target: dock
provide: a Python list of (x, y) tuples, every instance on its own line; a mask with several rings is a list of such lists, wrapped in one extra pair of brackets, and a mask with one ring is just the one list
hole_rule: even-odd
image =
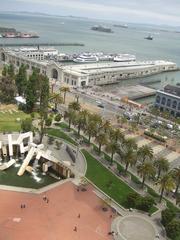
[(28, 47), (43, 46), (85, 46), (85, 44), (81, 43), (56, 43), (58, 42), (54, 43), (43, 43), (39, 42), (33, 43), (21, 42), (23, 43), (0, 43), (0, 47), (19, 47), (23, 46)]

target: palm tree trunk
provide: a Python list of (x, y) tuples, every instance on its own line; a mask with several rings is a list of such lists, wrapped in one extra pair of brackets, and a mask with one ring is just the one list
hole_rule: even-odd
[(142, 184), (142, 188), (144, 188), (145, 180), (145, 176), (143, 176)]
[(78, 136), (80, 136), (81, 125), (79, 123), (78, 128)]
[(98, 154), (100, 155), (101, 151), (102, 144), (99, 144)]
[(91, 139), (91, 135), (90, 133), (88, 138), (89, 144)]
[(127, 161), (125, 171), (125, 176), (127, 174), (128, 166), (129, 168), (129, 163)]
[(66, 95), (66, 90), (64, 93), (64, 102), (63, 102), (65, 105)]
[(157, 179), (159, 179), (161, 172), (161, 168), (158, 169), (158, 174)]
[(71, 122), (72, 122), (70, 118), (69, 121), (69, 132), (71, 128)]
[(57, 112), (57, 103), (55, 101), (55, 109)]
[(42, 141), (44, 134), (44, 119), (41, 119), (40, 126), (40, 138), (39, 142), (41, 145)]
[(161, 203), (163, 197), (164, 191), (164, 186), (161, 191), (160, 198), (159, 202)]
[(111, 166), (113, 163), (113, 159), (114, 153), (112, 151), (111, 156)]

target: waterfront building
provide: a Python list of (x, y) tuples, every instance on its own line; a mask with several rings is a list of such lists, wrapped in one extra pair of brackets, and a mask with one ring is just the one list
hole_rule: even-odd
[(141, 61), (119, 62), (105, 62), (81, 64), (64, 64), (55, 62), (51, 60), (47, 61), (40, 57), (40, 59), (35, 59), (28, 56), (20, 52), (16, 52), (10, 49), (5, 49), (1, 48), (0, 51), (0, 57), (1, 63), (5, 64), (9, 64), (11, 63), (18, 69), (21, 64), (27, 65), (28, 73), (32, 72), (33, 68), (39, 68), (40, 73), (44, 74), (48, 76), (50, 80), (54, 80), (61, 84), (66, 84), (72, 87), (78, 87), (100, 85), (116, 83), (122, 80), (148, 76), (159, 73), (169, 71), (173, 71), (177, 69), (176, 63), (160, 60), (162, 61)]
[(156, 94), (155, 106), (159, 108), (162, 111), (168, 111), (173, 115), (177, 117), (180, 117), (180, 87), (176, 86), (168, 85), (164, 87), (164, 90), (158, 90)]

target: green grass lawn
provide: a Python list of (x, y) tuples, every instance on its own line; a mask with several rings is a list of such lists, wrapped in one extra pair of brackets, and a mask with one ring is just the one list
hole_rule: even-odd
[(24, 113), (25, 112), (14, 112), (11, 114), (8, 112), (4, 113), (0, 112), (0, 132), (5, 132), (20, 131), (21, 127), (21, 121), (18, 122), (17, 119), (18, 118), (22, 120), (29, 117), (29, 115)]
[(72, 144), (77, 145), (77, 143), (70, 137), (65, 133), (59, 129), (56, 129), (50, 128), (46, 130), (49, 135), (52, 136), (57, 137), (63, 139)]
[(114, 199), (117, 202), (124, 207), (128, 207), (126, 205), (126, 199), (129, 193), (131, 193), (135, 191), (129, 187), (129, 186), (114, 175), (107, 169), (98, 162), (97, 161), (94, 157), (85, 150), (81, 150), (86, 158), (87, 164), (87, 168), (86, 177), (90, 180), (98, 187), (110, 197)]

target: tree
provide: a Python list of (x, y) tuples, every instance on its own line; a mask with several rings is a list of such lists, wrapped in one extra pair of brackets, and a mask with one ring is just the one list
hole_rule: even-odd
[(122, 159), (125, 164), (125, 174), (127, 174), (127, 171), (130, 164), (131, 166), (135, 164), (136, 162), (136, 154), (132, 149), (128, 149), (127, 151), (123, 153), (122, 158)]
[(15, 77), (16, 87), (17, 85), (18, 94), (23, 96), (25, 93), (25, 92), (27, 85), (27, 77), (26, 66), (22, 64), (19, 69), (18, 73)]
[(151, 160), (153, 157), (153, 150), (150, 146), (146, 145), (143, 145), (143, 146), (139, 148), (138, 152), (138, 156), (143, 163), (147, 160)]
[(71, 125), (73, 121), (75, 118), (75, 114), (76, 114), (74, 110), (70, 109), (68, 110), (70, 111), (65, 112), (64, 118), (66, 118), (64, 119), (68, 118), (69, 126), (69, 131), (71, 129)]
[(45, 119), (45, 125), (47, 126), (51, 126), (52, 122), (52, 118), (48, 117), (49, 118)]
[(74, 102), (69, 103), (68, 108), (74, 110), (74, 111), (78, 111), (79, 112), (81, 108), (81, 106), (79, 102), (74, 101)]
[(147, 211), (147, 212), (152, 208), (155, 203), (155, 200), (150, 196), (147, 196), (143, 197), (139, 198), (139, 199), (136, 203), (136, 204), (137, 209), (144, 210), (142, 211)]
[(57, 112), (57, 108), (58, 104), (62, 104), (63, 102), (63, 98), (60, 93), (53, 93), (50, 97), (50, 102), (51, 100), (54, 104), (54, 108)]
[(180, 239), (180, 220), (176, 219), (173, 219), (167, 226), (166, 228), (167, 236), (172, 239), (175, 240), (176, 240)]
[(76, 115), (76, 119), (75, 119), (78, 130), (78, 136), (80, 136), (80, 132), (83, 127), (84, 129), (87, 119), (87, 118), (89, 114), (87, 110), (83, 110), (81, 111)]
[(142, 163), (137, 167), (137, 171), (140, 176), (142, 179), (142, 189), (144, 186), (145, 180), (149, 177), (156, 175), (155, 174), (155, 169), (152, 163), (150, 162), (144, 162)]
[(167, 208), (161, 212), (161, 220), (162, 224), (166, 227), (168, 224), (169, 223), (175, 218), (176, 214), (174, 210), (169, 208)]
[(136, 207), (136, 203), (139, 201), (140, 195), (138, 193), (134, 192), (130, 193), (129, 193), (126, 200), (127, 204), (129, 208), (135, 208)]
[(109, 120), (107, 120), (103, 123), (102, 128), (103, 129), (105, 133), (109, 133), (108, 132), (111, 128), (111, 124)]
[(45, 76), (41, 74), (38, 75), (39, 85), (39, 98), (40, 104), (39, 108), (40, 118), (40, 143), (42, 143), (42, 141), (45, 131), (45, 122), (47, 118), (48, 114), (48, 110), (49, 92), (49, 79)]
[(121, 143), (125, 141), (125, 139), (124, 135), (119, 128), (117, 129), (111, 129), (110, 134), (110, 138), (117, 143), (119, 140)]
[(179, 168), (175, 168), (172, 172), (172, 175), (175, 181), (176, 185), (175, 195), (177, 195), (179, 189), (180, 183), (180, 166)]
[(57, 114), (54, 119), (55, 121), (60, 122), (62, 118), (62, 115), (61, 114)]
[(37, 86), (39, 85), (38, 80), (38, 73), (36, 69), (34, 69), (32, 74), (29, 78), (29, 79), (27, 83), (26, 92), (25, 90), (26, 106), (27, 112), (33, 112), (33, 111), (35, 108), (35, 106), (39, 97), (38, 90), (39, 87)]
[(107, 142), (107, 137), (106, 133), (101, 133), (97, 134), (97, 136), (95, 138), (95, 139), (99, 146), (98, 151), (99, 156), (101, 154), (101, 150), (102, 146), (106, 144)]
[(162, 171), (165, 172), (167, 172), (169, 169), (169, 163), (167, 159), (163, 157), (158, 157), (160, 158), (156, 158), (156, 160), (154, 162), (154, 166), (156, 167), (157, 171), (157, 178), (158, 180), (160, 176)]
[(7, 67), (7, 72), (9, 77), (13, 79), (15, 74), (14, 71), (14, 66), (15, 65), (11, 64)]
[(118, 144), (115, 142), (111, 142), (113, 141), (109, 142), (108, 142), (106, 146), (106, 151), (111, 154), (111, 164), (112, 166), (114, 154), (117, 152), (118, 148)]
[(3, 68), (2, 72), (2, 76), (7, 76), (7, 65), (4, 65)]
[(62, 86), (60, 89), (60, 91), (64, 93), (63, 103), (65, 104), (66, 96), (67, 92), (70, 92), (70, 88), (67, 86)]
[(161, 191), (160, 198), (160, 202), (161, 202), (163, 197), (164, 191), (165, 191), (169, 192), (175, 188), (175, 183), (173, 179), (171, 174), (169, 173), (168, 173), (164, 175), (157, 181), (157, 184), (161, 185), (160, 186), (160, 193)]
[(0, 78), (0, 100), (2, 103), (11, 104), (9, 103), (14, 103), (15, 100), (14, 99), (16, 95), (16, 90), (15, 81), (9, 76), (4, 76)]
[(26, 132), (33, 131), (32, 119), (31, 118), (27, 118), (23, 120), (22, 120), (21, 124), (21, 128), (22, 132)]

